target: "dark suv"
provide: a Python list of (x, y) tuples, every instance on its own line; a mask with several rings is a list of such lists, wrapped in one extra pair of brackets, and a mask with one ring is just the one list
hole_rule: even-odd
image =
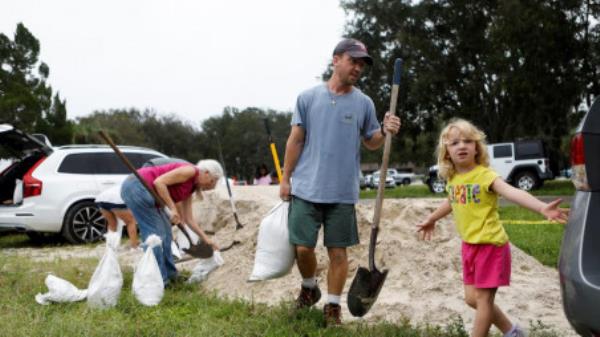
[(596, 99), (580, 124), (572, 140), (571, 147), (572, 180), (576, 188), (576, 193), (572, 204), (568, 223), (566, 227), (560, 253), (559, 265), (560, 283), (564, 309), (566, 316), (573, 327), (581, 336), (590, 337), (600, 336), (600, 99)]

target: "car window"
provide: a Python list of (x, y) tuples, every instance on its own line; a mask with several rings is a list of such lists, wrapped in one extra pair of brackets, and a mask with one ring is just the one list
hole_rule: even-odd
[(160, 157), (159, 155), (151, 153), (125, 153), (126, 156), (130, 161), (134, 167), (138, 168), (142, 167), (145, 163), (152, 159)]
[(74, 154), (70, 154), (65, 157), (58, 168), (58, 172), (62, 173), (85, 174), (94, 174), (95, 170), (95, 165), (97, 164), (94, 160), (94, 153), (76, 153)]
[(511, 145), (498, 145), (493, 147), (493, 154), (494, 158), (499, 158), (512, 157), (512, 149)]
[(515, 143), (515, 155), (516, 159), (534, 159), (538, 158), (543, 157), (543, 147), (541, 142), (537, 141), (531, 141), (529, 142), (523, 142)]
[[(58, 172), (64, 173), (85, 174), (128, 174), (131, 172), (127, 167), (115, 153), (102, 152), (100, 153), (77, 153), (67, 155), (59, 167)], [(158, 156), (154, 154), (140, 153), (123, 153), (130, 161), (134, 167), (139, 168), (148, 160)]]
[[(96, 174), (127, 174), (131, 173), (127, 167), (118, 156), (114, 153), (97, 153), (93, 160), (98, 163), (98, 167), (96, 169)], [(130, 155), (128, 152), (123, 154), (131, 161)]]

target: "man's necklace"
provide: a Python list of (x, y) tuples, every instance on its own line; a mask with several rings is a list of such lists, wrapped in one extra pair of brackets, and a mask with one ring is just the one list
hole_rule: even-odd
[(326, 85), (326, 89), (330, 98), (331, 102), (331, 105), (336, 105), (336, 101), (335, 98), (330, 89), (328, 86), (329, 85)]

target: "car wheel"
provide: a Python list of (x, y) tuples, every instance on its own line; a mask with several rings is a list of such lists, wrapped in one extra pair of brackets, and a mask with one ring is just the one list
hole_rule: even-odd
[(436, 193), (444, 193), (445, 191), (445, 186), (446, 184), (444, 180), (437, 178), (432, 178), (429, 182), (429, 184), (428, 184), (431, 191), (431, 192)]
[(535, 188), (538, 184), (538, 180), (539, 180), (535, 174), (529, 171), (525, 171), (517, 174), (515, 180), (515, 185), (516, 187), (525, 191), (530, 191)]
[(106, 231), (107, 225), (105, 220), (100, 211), (92, 201), (83, 201), (71, 207), (66, 214), (63, 224), (62, 233), (66, 240), (73, 244), (82, 243), (89, 243), (99, 241), (103, 236)]
[(402, 180), (402, 184), (405, 185), (409, 185), (411, 184), (411, 180), (408, 178), (406, 178)]

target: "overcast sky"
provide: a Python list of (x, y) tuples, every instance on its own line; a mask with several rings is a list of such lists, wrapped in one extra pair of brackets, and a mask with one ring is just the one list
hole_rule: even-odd
[(50, 68), (50, 83), (67, 101), (68, 117), (72, 119), (90, 114), (94, 110), (135, 107), (141, 109), (152, 108), (161, 114), (175, 113), (184, 120), (196, 124), (211, 116), (220, 115), (225, 105), (242, 109), (251, 106), (291, 112), (298, 92), (318, 83), (331, 58), (332, 50), (343, 34), (345, 15), (337, 0), (256, 0), (252, 1), (236, 0), (201, 1), (197, 0), (106, 0), (98, 1), (64, 0), (15, 0), (3, 2), (0, 12), (0, 31), (12, 39), (18, 22), (23, 23), (41, 43), (41, 58)]

